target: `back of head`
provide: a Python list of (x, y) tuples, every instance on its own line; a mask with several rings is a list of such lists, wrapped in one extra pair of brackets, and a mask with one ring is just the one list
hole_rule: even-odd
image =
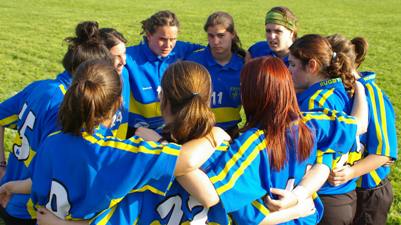
[[(278, 169), (282, 168), (286, 159), (286, 131), (291, 125), (292, 121), (300, 121), (301, 115), (297, 102), (291, 76), (286, 66), (281, 59), (274, 57), (262, 57), (250, 61), (246, 64), (241, 72), (241, 94), (243, 105), (247, 120), (243, 130), (246, 130), (253, 127), (258, 127), (264, 130), (266, 134), (267, 146), (274, 168)], [(300, 160), (304, 160), (309, 156), (311, 147), (313, 143), (309, 129), (301, 121), (299, 124), (298, 148), (297, 152)]]
[(308, 64), (311, 59), (315, 60), (318, 66), (319, 72), (321, 75), (327, 79), (334, 78), (341, 78), (343, 82), (345, 87), (351, 96), (353, 95), (354, 91), (355, 78), (352, 73), (353, 67), (353, 63), (355, 58), (350, 58), (348, 55), (341, 51), (337, 52), (333, 50), (333, 48), (328, 39), (319, 35), (315, 34), (308, 34), (296, 40), (290, 48), (290, 52), (293, 56), (301, 61), (304, 66)]
[(354, 46), (355, 54), (356, 54), (355, 63), (355, 67), (358, 68), (362, 64), (365, 59), (368, 49), (368, 43), (366, 39), (362, 37), (356, 37), (352, 39), (351, 42)]
[(294, 13), (289, 9), (289, 8), (281, 6), (277, 6), (279, 7), (274, 7), (267, 12), (265, 18), (265, 24), (276, 24), (281, 25), (294, 32), (294, 37), (293, 35), (294, 41), (297, 37), (298, 25), (298, 20)]
[(102, 59), (111, 58), (109, 51), (106, 47), (102, 42), (100, 36), (98, 25), (98, 23), (93, 21), (87, 21), (78, 24), (76, 28), (76, 37), (69, 37), (64, 40), (68, 43), (68, 49), (64, 56), (62, 63), (65, 69), (72, 74), (82, 62), (89, 60)]
[(183, 143), (191, 139), (203, 137), (209, 135), (215, 123), (215, 118), (213, 113), (210, 108), (211, 86), (211, 81), (209, 73), (202, 65), (192, 62), (184, 61), (180, 61), (169, 66), (163, 76), (161, 83), (162, 90), (161, 107), (162, 112), (168, 110), (172, 113), (173, 121), (169, 124), (167, 124), (173, 138), (179, 143)]
[(127, 41), (123, 35), (115, 29), (113, 28), (101, 28), (99, 31), (99, 33), (100, 37), (104, 44), (108, 49), (110, 49), (120, 43), (122, 43), (126, 44), (127, 42)]
[(218, 25), (222, 25), (229, 32), (234, 35), (234, 37), (232, 41), (231, 51), (240, 55), (245, 58), (246, 52), (246, 51), (242, 48), (240, 39), (235, 28), (234, 21), (231, 15), (226, 12), (218, 11), (213, 13), (208, 17), (206, 22), (204, 26), (204, 31), (207, 32), (208, 28), (211, 27)]
[(74, 78), (70, 87), (65, 95), (64, 99), (59, 111), (59, 120), (60, 120), (63, 132), (79, 135), (83, 130), (91, 134), (98, 125), (113, 116), (120, 105), (121, 101), (121, 96), (122, 84), (120, 78), (111, 61), (101, 60), (90, 60), (81, 64), (77, 69)]
[(142, 30), (141, 34), (144, 35), (148, 34), (153, 34), (156, 32), (157, 28), (165, 26), (174, 26), (179, 27), (179, 23), (178, 19), (174, 13), (168, 10), (165, 10), (157, 12), (150, 17), (142, 21), (141, 22), (142, 26)]

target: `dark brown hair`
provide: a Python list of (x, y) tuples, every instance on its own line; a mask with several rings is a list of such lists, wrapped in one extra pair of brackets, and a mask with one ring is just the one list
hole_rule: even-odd
[(123, 35), (115, 29), (113, 28), (102, 28), (99, 30), (101, 39), (107, 48), (110, 49), (119, 44), (122, 43), (126, 44), (127, 42), (127, 41)]
[(175, 14), (172, 12), (168, 10), (165, 10), (157, 12), (150, 17), (145, 20), (141, 21), (142, 27), (141, 35), (146, 35), (147, 33), (152, 34), (156, 33), (157, 28), (165, 26), (174, 26), (179, 27), (179, 22)]
[(355, 63), (356, 68), (357, 68), (362, 64), (365, 59), (368, 49), (369, 46), (367, 41), (365, 38), (361, 37), (356, 37), (352, 39), (351, 42), (354, 46), (355, 54), (356, 54)]
[(316, 34), (310, 34), (302, 37), (298, 39), (294, 42), (290, 48), (290, 52), (293, 56), (301, 61), (304, 66), (308, 64), (311, 59), (314, 59), (318, 64), (320, 71), (323, 76), (327, 78), (341, 78), (345, 88), (348, 92), (352, 98), (354, 91), (354, 87), (356, 80), (352, 73), (354, 67), (354, 63), (355, 57), (350, 58), (350, 57), (342, 51), (333, 51), (332, 47), (330, 43), (327, 38), (321, 36)]
[[(246, 64), (241, 72), (241, 95), (246, 116), (246, 122), (241, 131), (244, 131), (254, 127), (258, 127), (264, 131), (266, 136), (267, 148), (270, 158), (270, 162), (275, 169), (280, 170), (285, 164), (287, 157), (287, 153), (286, 146), (290, 144), (297, 147), (295, 149), (298, 160), (303, 161), (309, 157), (312, 147), (314, 143), (312, 134), (302, 120), (302, 116), (297, 102), (291, 76), (286, 66), (281, 59), (274, 57), (261, 57), (250, 61)], [(292, 123), (298, 122), (298, 130), (293, 130)], [(286, 135), (289, 129), (292, 136)]]
[(122, 84), (120, 80), (120, 77), (115, 69), (111, 60), (91, 60), (83, 63), (78, 67), (72, 83), (65, 95), (59, 111), (59, 121), (61, 122), (62, 132), (71, 133), (75, 135), (80, 135), (82, 130), (92, 134), (97, 126), (105, 120), (111, 118), (115, 113), (121, 102), (121, 98)]
[(193, 139), (210, 135), (215, 122), (215, 116), (210, 108), (211, 88), (211, 79), (207, 70), (201, 65), (193, 62), (183, 61), (179, 61), (169, 66), (165, 72), (162, 79), (161, 84), (162, 89), (161, 108), (162, 112), (169, 109), (174, 119), (170, 124), (166, 124), (167, 127), (175, 141), (181, 144)]
[(246, 52), (242, 47), (240, 39), (235, 29), (234, 22), (234, 21), (231, 15), (225, 12), (223, 12), (217, 11), (219, 12), (215, 12), (209, 16), (204, 26), (204, 29), (207, 33), (207, 29), (214, 26), (219, 25), (223, 25), (227, 31), (234, 35), (234, 37), (232, 41), (231, 51), (234, 53), (238, 54), (243, 57), (245, 57), (246, 53)]
[(78, 24), (76, 28), (76, 37), (69, 37), (64, 40), (68, 43), (68, 49), (64, 56), (62, 63), (64, 67), (69, 73), (73, 74), (78, 66), (83, 62), (89, 60), (102, 59), (106, 59), (111, 57), (108, 49), (102, 42), (100, 38), (99, 32), (98, 23), (94, 21), (86, 21)]

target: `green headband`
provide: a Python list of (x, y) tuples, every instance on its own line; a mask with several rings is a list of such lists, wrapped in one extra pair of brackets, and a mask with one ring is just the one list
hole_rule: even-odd
[(297, 23), (296, 25), (296, 20), (290, 20), (281, 14), (281, 13), (273, 11), (268, 11), (265, 18), (265, 24), (267, 24), (269, 23), (281, 25), (287, 28), (292, 31), (293, 31), (296, 29)]

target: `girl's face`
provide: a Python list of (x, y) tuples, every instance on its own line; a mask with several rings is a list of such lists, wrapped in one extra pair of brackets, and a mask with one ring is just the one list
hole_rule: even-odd
[(217, 25), (209, 27), (208, 26), (207, 32), (208, 38), (208, 42), (211, 50), (214, 55), (219, 54), (226, 54), (231, 52), (231, 48), (233, 37), (234, 39), (234, 34), (226, 30), (226, 29), (223, 25), (219, 24), (217, 24)]
[(147, 35), (147, 39), (149, 47), (152, 51), (152, 52), (158, 56), (160, 56), (164, 57), (168, 56), (175, 46), (177, 39), (178, 31), (178, 27), (176, 26), (163, 26), (157, 28), (155, 33), (152, 34), (148, 33)]
[(266, 35), (266, 39), (270, 48), (274, 51), (274, 52), (279, 54), (279, 56), (285, 55), (289, 52), (289, 48), (293, 43), (293, 35), (294, 35), (293, 31), (292, 31), (281, 25), (269, 23), (265, 25)]
[(298, 59), (291, 54), (289, 54), (289, 69), (292, 75), (294, 86), (297, 92), (307, 89), (311, 84), (310, 83), (310, 72), (309, 74), (307, 64), (305, 67), (302, 63), (301, 60)]
[(114, 65), (117, 70), (117, 72), (121, 75), (123, 69), (125, 64), (126, 64), (126, 47), (124, 43), (122, 42), (118, 43), (120, 44), (114, 46), (110, 49), (110, 53), (114, 56)]

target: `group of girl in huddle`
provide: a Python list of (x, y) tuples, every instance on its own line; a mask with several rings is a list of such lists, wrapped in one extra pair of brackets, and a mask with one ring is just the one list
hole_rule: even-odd
[[(6, 127), (17, 131), (16, 138), (7, 162), (0, 165), (7, 168), (0, 188), (1, 216), (7, 224), (275, 224), (385, 224), (393, 195), (388, 176), (392, 162), (397, 158), (397, 140), (395, 132), (394, 111), (388, 98), (375, 82), (375, 73), (357, 71), (367, 53), (367, 41), (362, 38), (347, 39), (337, 34), (325, 37), (314, 33), (297, 38), (297, 18), (287, 7), (275, 7), (267, 12), (265, 20), (266, 40), (255, 44), (245, 51), (242, 47), (231, 16), (224, 12), (215, 12), (208, 17), (204, 27), (208, 40), (208, 46), (177, 41), (179, 23), (174, 13), (167, 11), (158, 12), (142, 22), (143, 41), (137, 45), (126, 48), (126, 39), (113, 28), (99, 28), (97, 22), (82, 22), (76, 26), (76, 36), (65, 39), (69, 45), (63, 59), (64, 71), (53, 80), (36, 81), (0, 104), (0, 138)], [(245, 115), (244, 125), (239, 127), (241, 107)]]

